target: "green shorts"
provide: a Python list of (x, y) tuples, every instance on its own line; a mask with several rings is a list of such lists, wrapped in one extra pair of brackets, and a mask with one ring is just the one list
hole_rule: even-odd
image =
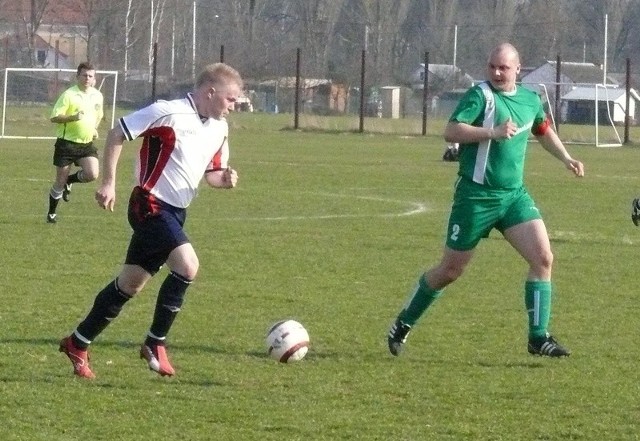
[(506, 190), (500, 189), (490, 189), (466, 179), (459, 178), (456, 184), (453, 204), (448, 223), (446, 244), (449, 248), (460, 251), (465, 251), (474, 249), (481, 239), (488, 237), (491, 230), (495, 228), (502, 233), (510, 227), (535, 219), (541, 219), (541, 215), (533, 200), (524, 187)]

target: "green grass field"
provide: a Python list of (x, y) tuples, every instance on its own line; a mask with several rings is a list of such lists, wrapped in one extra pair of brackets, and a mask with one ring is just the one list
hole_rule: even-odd
[[(586, 164), (587, 177), (577, 180), (534, 142), (527, 163), (527, 184), (545, 218), (555, 252), (553, 333), (574, 352), (567, 360), (544, 359), (527, 354), (523, 287), (526, 265), (497, 233), (482, 242), (470, 267), (415, 328), (401, 357), (391, 357), (386, 348), (386, 331), (422, 270), (439, 260), (457, 165), (440, 161), (445, 144), (439, 136), (305, 132), (281, 129), (291, 124), (290, 116), (237, 115), (232, 115), (232, 163), (241, 177), (235, 191), (202, 190), (189, 210), (186, 229), (200, 257), (200, 272), (170, 335), (170, 353), (178, 376), (167, 379), (152, 373), (138, 357), (138, 348), (148, 328), (158, 287), (166, 272), (161, 272), (91, 347), (94, 382), (77, 379), (57, 346), (60, 338), (70, 333), (89, 308), (96, 293), (118, 273), (129, 238), (126, 209), (137, 142), (127, 145), (120, 163), (116, 212), (102, 212), (94, 202), (95, 184), (74, 187), (71, 203), (60, 203), (58, 225), (45, 224), (47, 194), (53, 178), (51, 141), (0, 140), (0, 231), (2, 236), (0, 286), (0, 440), (452, 440), (639, 440), (640, 415), (638, 369), (637, 268), (640, 234), (629, 218), (630, 200), (640, 193), (639, 147), (607, 149), (572, 145), (569, 150)], [(311, 351), (303, 361), (286, 366), (265, 357), (264, 334), (273, 321), (291, 317), (303, 322), (312, 337)]]

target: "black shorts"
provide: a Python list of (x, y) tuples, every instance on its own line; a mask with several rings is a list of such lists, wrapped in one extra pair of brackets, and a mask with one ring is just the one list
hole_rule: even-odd
[(158, 272), (172, 251), (179, 246), (190, 242), (182, 228), (186, 219), (186, 209), (175, 207), (157, 199), (152, 195), (140, 187), (135, 187), (130, 198), (128, 210), (128, 219), (133, 231), (126, 257), (125, 263), (140, 266), (152, 275)]
[(57, 167), (65, 167), (73, 164), (77, 166), (79, 165), (78, 161), (83, 158), (90, 157), (98, 158), (97, 150), (92, 142), (86, 143), (78, 143), (67, 140), (58, 137), (54, 145), (53, 165)]

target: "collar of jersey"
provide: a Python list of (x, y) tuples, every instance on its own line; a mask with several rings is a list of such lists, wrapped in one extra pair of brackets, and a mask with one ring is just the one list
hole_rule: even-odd
[(189, 92), (188, 94), (187, 92), (187, 98), (190, 104), (194, 111), (198, 116), (202, 123), (205, 123), (209, 118), (199, 114), (198, 110), (193, 99), (193, 94)]

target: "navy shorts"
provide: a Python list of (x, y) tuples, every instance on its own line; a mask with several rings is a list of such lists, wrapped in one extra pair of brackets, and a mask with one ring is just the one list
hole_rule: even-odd
[(137, 265), (153, 275), (159, 271), (166, 261), (170, 253), (179, 246), (190, 242), (182, 228), (186, 219), (186, 209), (175, 207), (157, 199), (148, 192), (137, 186), (133, 190), (130, 198), (128, 210), (128, 220), (133, 230), (125, 262), (126, 264)]
[(78, 143), (66, 140), (61, 138), (57, 138), (54, 146), (53, 165), (57, 167), (65, 167), (73, 164), (77, 166), (79, 165), (79, 160), (88, 157), (93, 157), (98, 158), (97, 150), (92, 142), (86, 143)]

